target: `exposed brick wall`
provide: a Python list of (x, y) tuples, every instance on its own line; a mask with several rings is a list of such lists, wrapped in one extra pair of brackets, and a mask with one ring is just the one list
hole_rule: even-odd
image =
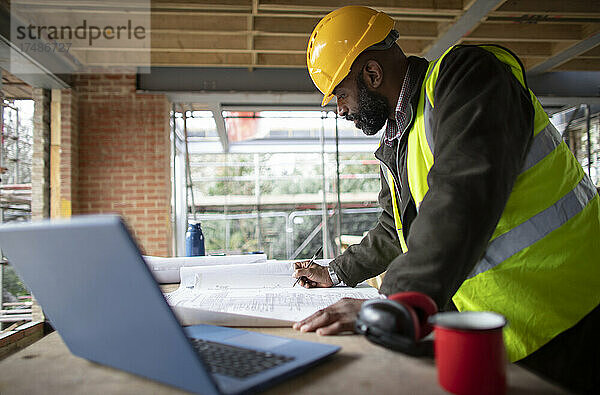
[(124, 217), (145, 254), (164, 256), (169, 256), (171, 235), (170, 222), (170, 155), (169, 132), (169, 103), (164, 95), (137, 94), (135, 90), (136, 74), (82, 74), (75, 79), (75, 88), (78, 93), (79, 145), (78, 159), (77, 198), (73, 200), (73, 213), (119, 213)]
[(50, 181), (49, 161), (50, 151), (50, 91), (46, 89), (34, 88), (33, 93), (34, 107), (32, 161), (31, 173), (32, 189), (32, 202), (31, 207), (33, 220), (37, 220), (49, 217), (50, 203), (50, 193), (49, 189)]

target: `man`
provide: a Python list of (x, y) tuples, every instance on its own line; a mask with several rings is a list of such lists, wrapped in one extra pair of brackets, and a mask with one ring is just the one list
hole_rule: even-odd
[[(342, 282), (351, 286), (386, 271), (379, 290), (384, 296), (403, 291), (419, 291), (431, 296), (442, 309), (489, 310), (503, 314), (510, 321), (504, 335), (509, 359), (521, 362), (570, 388), (586, 392), (597, 386), (600, 315), (600, 199), (596, 190), (558, 134), (527, 84), (522, 63), (508, 50), (495, 46), (455, 46), (431, 64), (421, 57), (406, 57), (395, 42), (398, 37), (391, 18), (366, 7), (350, 6), (335, 10), (318, 23), (308, 43), (307, 64), (314, 83), (324, 95), (323, 106), (335, 95), (339, 115), (351, 120), (369, 136), (386, 127), (375, 155), (381, 162), (381, 189), (378, 200), (383, 210), (377, 225), (362, 241), (331, 262), (330, 268), (298, 265), (295, 275), (304, 287), (330, 287)], [(325, 335), (354, 330), (354, 322), (363, 300), (345, 299), (295, 324), (293, 328)], [(596, 350), (591, 358), (582, 353), (588, 346)]]

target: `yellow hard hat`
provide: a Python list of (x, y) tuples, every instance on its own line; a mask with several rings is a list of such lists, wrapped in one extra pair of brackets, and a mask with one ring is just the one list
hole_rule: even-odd
[(394, 22), (387, 14), (362, 6), (345, 6), (330, 13), (321, 20), (314, 29), (308, 42), (307, 55), (307, 64), (309, 73), (315, 85), (324, 95), (322, 106), (326, 105), (333, 97), (332, 91), (348, 74), (353, 63), (360, 53), (369, 47), (384, 40), (393, 28)]

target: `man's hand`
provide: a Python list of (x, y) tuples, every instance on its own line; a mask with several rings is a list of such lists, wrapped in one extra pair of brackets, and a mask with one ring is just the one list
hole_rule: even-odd
[(317, 287), (321, 288), (328, 287), (332, 287), (333, 283), (330, 277), (327, 267), (322, 266), (315, 264), (309, 267), (310, 261), (295, 262), (294, 265), (295, 270), (293, 276), (300, 279), (299, 284), (306, 288), (312, 288)]
[(293, 328), (304, 332), (315, 331), (319, 335), (332, 335), (348, 331), (354, 332), (354, 325), (362, 304), (367, 299), (361, 299), (343, 298), (334, 304), (327, 307), (300, 321), (293, 324)]

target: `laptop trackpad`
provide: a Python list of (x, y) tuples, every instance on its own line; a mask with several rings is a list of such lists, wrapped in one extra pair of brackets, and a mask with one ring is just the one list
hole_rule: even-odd
[(247, 333), (240, 335), (226, 339), (231, 342), (235, 342), (236, 344), (244, 346), (260, 348), (264, 348), (268, 349), (276, 347), (289, 342), (291, 340), (283, 338), (271, 336), (267, 336), (255, 333)]

